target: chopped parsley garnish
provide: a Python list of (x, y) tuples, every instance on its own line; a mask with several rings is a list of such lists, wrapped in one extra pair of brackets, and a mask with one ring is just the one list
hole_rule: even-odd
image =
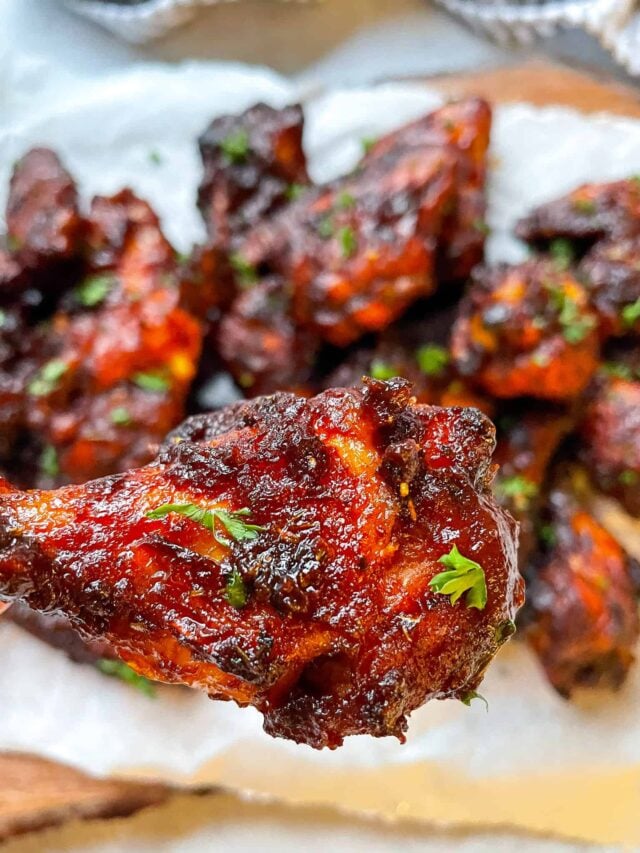
[(629, 381), (633, 379), (633, 371), (625, 364), (613, 362), (604, 362), (601, 366), (601, 370), (607, 375), (613, 378), (617, 378)]
[(639, 482), (640, 478), (639, 474), (635, 471), (630, 469), (626, 469), (620, 473), (618, 477), (618, 481), (620, 485), (627, 486), (635, 486)]
[(577, 198), (572, 200), (572, 207), (578, 212), (585, 215), (593, 215), (597, 209), (597, 205), (593, 200), (586, 198)]
[(154, 165), (159, 166), (162, 162), (162, 158), (160, 154), (156, 149), (149, 150), (149, 161)]
[(562, 271), (568, 269), (574, 261), (575, 257), (574, 249), (570, 241), (565, 238), (556, 238), (549, 244), (549, 252), (557, 268)]
[(246, 586), (238, 569), (234, 567), (227, 581), (225, 593), (228, 603), (236, 609), (240, 609), (246, 605), (248, 598), (248, 594)]
[(372, 137), (363, 137), (361, 141), (362, 148), (364, 155), (368, 154), (377, 142), (379, 137), (370, 136)]
[(249, 140), (248, 133), (242, 129), (231, 134), (220, 142), (220, 148), (228, 160), (232, 163), (238, 164), (244, 162), (247, 158), (249, 151)]
[(495, 490), (499, 497), (512, 499), (515, 506), (520, 510), (524, 510), (528, 507), (529, 503), (538, 493), (538, 486), (533, 482), (523, 476), (518, 474), (503, 479), (496, 483)]
[(486, 236), (490, 234), (491, 230), (487, 222), (482, 219), (478, 218), (473, 221), (472, 224), (475, 230)]
[(44, 447), (40, 456), (39, 465), (41, 471), (46, 475), (53, 478), (59, 473), (59, 466), (57, 452), (55, 447), (51, 445), (48, 445)]
[(397, 371), (393, 367), (393, 366), (379, 358), (374, 358), (371, 362), (369, 371), (369, 375), (374, 379), (384, 381), (392, 379), (398, 375)]
[(118, 678), (138, 690), (149, 698), (155, 698), (156, 694), (156, 688), (154, 684), (143, 676), (139, 675), (125, 663), (121, 661), (108, 659), (101, 659), (96, 664), (97, 668), (105, 675)]
[(483, 610), (487, 602), (487, 591), (485, 573), (481, 566), (476, 562), (462, 555), (454, 544), (450, 553), (439, 558), (438, 562), (446, 566), (447, 570), (434, 576), (428, 584), (437, 593), (449, 596), (453, 606), (464, 594), (467, 607)]
[(625, 306), (622, 310), (621, 316), (624, 323), (627, 327), (633, 327), (640, 318), (640, 297), (634, 302)]
[(436, 376), (442, 373), (449, 363), (450, 359), (449, 353), (444, 347), (434, 344), (427, 344), (418, 348), (415, 353), (416, 361), (421, 372), (428, 376)]
[(132, 420), (131, 414), (127, 408), (122, 406), (114, 408), (110, 413), (110, 419), (113, 424), (119, 426), (125, 426), (131, 424)]
[(56, 390), (59, 381), (68, 369), (68, 365), (63, 361), (59, 359), (53, 359), (45, 364), (36, 375), (29, 383), (27, 387), (28, 392), (34, 396), (45, 396)]
[(550, 355), (544, 352), (537, 351), (532, 355), (531, 360), (534, 365), (538, 367), (543, 368), (549, 366), (551, 360)]
[(470, 707), (473, 700), (477, 699), (481, 701), (485, 704), (485, 708), (488, 713), (489, 707), (487, 700), (480, 694), (473, 689), (462, 696), (460, 700), (465, 706)]
[(6, 244), (9, 251), (13, 253), (19, 251), (22, 247), (22, 241), (14, 235), (9, 234), (6, 238)]
[(338, 209), (343, 210), (348, 210), (352, 208), (356, 205), (356, 201), (353, 195), (346, 191), (342, 191), (339, 195), (336, 202)]
[(357, 250), (357, 238), (353, 229), (349, 226), (345, 226), (340, 228), (337, 234), (337, 238), (340, 245), (343, 257), (346, 259), (350, 258)]
[(317, 227), (317, 231), (319, 235), (322, 239), (328, 239), (332, 237), (334, 233), (334, 226), (330, 217), (324, 216), (318, 223)]
[(504, 643), (507, 639), (515, 634), (517, 629), (516, 624), (513, 620), (507, 620), (496, 627), (495, 632), (495, 641), (500, 644)]
[(556, 545), (557, 541), (557, 534), (552, 524), (547, 523), (541, 525), (538, 531), (539, 538), (546, 547), (550, 548)]
[(101, 303), (105, 298), (109, 292), (118, 281), (112, 276), (106, 275), (96, 274), (85, 279), (75, 290), (75, 295), (78, 301), (85, 307), (93, 307)]
[(296, 183), (292, 183), (286, 188), (285, 195), (288, 201), (294, 201), (298, 199), (303, 193), (305, 189), (304, 185)]
[(217, 542), (227, 547), (231, 544), (229, 539), (218, 531), (221, 526), (234, 541), (248, 541), (255, 540), (264, 527), (243, 521), (250, 513), (250, 509), (246, 508), (234, 511), (229, 511), (215, 508), (211, 509), (191, 504), (165, 504), (147, 513), (147, 517), (154, 519), (162, 518), (169, 514), (174, 513), (180, 514), (197, 523), (202, 525), (212, 533)]
[(135, 384), (143, 390), (155, 393), (164, 393), (169, 390), (170, 384), (166, 377), (160, 373), (150, 372), (138, 372), (132, 377)]
[(581, 316), (579, 308), (575, 301), (567, 295), (562, 288), (551, 287), (550, 291), (553, 303), (558, 312), (558, 319), (563, 331), (563, 335), (566, 341), (573, 345), (581, 342), (595, 326), (595, 318), (589, 314)]
[(7, 319), (7, 315), (5, 311), (1, 309), (0, 310), (0, 328), (3, 328), (5, 324)]
[(248, 288), (256, 284), (259, 278), (256, 268), (251, 264), (239, 253), (233, 253), (230, 257), (230, 261), (237, 278), (238, 282), (242, 288)]

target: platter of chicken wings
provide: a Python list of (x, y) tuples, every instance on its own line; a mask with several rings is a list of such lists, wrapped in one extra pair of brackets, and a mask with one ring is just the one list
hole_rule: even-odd
[(71, 160), (42, 145), (24, 151), (11, 170), (0, 269), (0, 599), (11, 605), (4, 617), (81, 662), (151, 692), (155, 681), (187, 685), (261, 711), (267, 733), (318, 747), (335, 747), (352, 734), (405, 736), (408, 713), (432, 697), (471, 702), (496, 651), (510, 638), (529, 645), (554, 691), (567, 700), (581, 690), (621, 689), (633, 665), (638, 635), (640, 572), (627, 538), (615, 536), (594, 508), (594, 494), (610, 497), (632, 518), (640, 514), (640, 178), (584, 184), (528, 211), (513, 228), (528, 257), (513, 264), (485, 259), (492, 107), (479, 97), (447, 103), (381, 136), (361, 139), (361, 156), (349, 172), (322, 183), (311, 179), (305, 152), (303, 107), (256, 105), (212, 119), (197, 139), (202, 174), (195, 199), (207, 236), (187, 252), (175, 251), (151, 205), (128, 187), (86, 200), (77, 188)]

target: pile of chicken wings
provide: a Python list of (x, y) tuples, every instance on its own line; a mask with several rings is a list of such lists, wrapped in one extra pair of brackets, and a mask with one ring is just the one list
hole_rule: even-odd
[[(248, 460), (257, 448), (248, 440), (261, 423), (270, 437), (259, 452), (277, 457), (285, 435), (296, 446), (294, 482), (318, 496), (317, 473), (304, 465), (325, 464), (329, 432), (358, 416), (366, 431), (361, 458), (350, 458), (351, 474), (362, 473), (375, 455), (404, 504), (380, 509), (356, 558), (372, 562), (384, 542), (411, 554), (412, 525), (460, 512), (446, 502), (474, 482), (475, 496), (466, 498), (485, 539), (488, 575), (499, 526), (503, 550), (508, 516), (487, 508), (481, 516), (477, 492), (489, 487), (491, 426), (456, 409), (456, 422), (440, 424), (454, 434), (461, 417), (474, 440), (464, 449), (466, 476), (444, 490), (428, 478), (411, 454), (431, 407), (473, 407), (495, 421), (499, 470), (493, 486), (498, 503), (520, 522), (519, 570), (526, 576), (527, 603), (520, 616), (521, 633), (538, 655), (552, 686), (568, 698), (577, 687), (621, 686), (632, 663), (638, 632), (639, 566), (589, 510), (592, 488), (613, 497), (633, 516), (640, 515), (640, 178), (585, 186), (528, 214), (515, 228), (530, 257), (519, 265), (484, 266), (490, 106), (479, 98), (453, 102), (377, 140), (367, 140), (355, 170), (325, 185), (310, 179), (303, 145), (304, 113), (297, 105), (277, 110), (259, 103), (240, 115), (217, 117), (198, 139), (204, 170), (196, 202), (206, 225), (207, 241), (181, 257), (164, 237), (154, 210), (127, 188), (111, 197), (96, 197), (85, 210), (66, 166), (48, 149), (31, 149), (13, 168), (5, 222), (8, 233), (0, 246), (0, 469), (13, 489), (63, 488), (78, 521), (58, 520), (49, 532), (56, 556), (70, 545), (56, 524), (72, 525), (75, 547), (92, 533), (86, 505), (99, 500), (91, 486), (73, 490), (96, 477), (109, 477), (108, 515), (120, 500), (132, 519), (141, 500), (147, 513), (175, 503), (162, 500), (164, 478), (178, 476), (182, 452), (202, 486), (185, 486), (182, 516), (178, 509), (148, 520), (159, 541), (138, 555), (133, 521), (117, 531), (118, 549), (157, 571), (172, 555), (161, 545), (160, 531), (181, 518), (173, 548), (185, 548), (195, 533), (182, 530), (185, 508), (202, 487), (211, 463), (197, 460), (201, 443), (227, 448), (215, 464), (239, 465), (238, 454)], [(204, 665), (189, 643), (205, 642), (157, 621), (132, 589), (122, 589), (133, 631), (145, 624), (144, 656), (105, 604), (104, 623), (83, 608), (80, 592), (36, 584), (39, 562), (27, 549), (12, 565), (35, 609), (58, 613), (61, 595), (75, 624), (112, 644), (91, 651), (66, 634), (66, 618), (34, 614), (14, 605), (8, 615), (33, 632), (67, 645), (75, 658), (108, 657), (112, 647), (140, 673), (197, 683), (264, 711), (270, 731), (317, 745), (337, 745), (344, 734), (402, 732), (405, 712), (429, 695), (463, 692), (513, 628), (507, 623), (520, 602), (516, 581), (501, 596), (510, 606), (486, 611), (492, 637), (449, 683), (428, 659), (449, 634), (465, 629), (403, 609), (396, 575), (383, 583), (396, 623), (392, 642), (377, 581), (348, 609), (349, 585), (317, 593), (332, 508), (300, 515), (316, 526), (312, 547), (271, 531), (271, 561), (294, 560), (301, 575), (282, 589), (275, 569), (244, 553), (246, 573), (231, 559), (222, 575), (203, 583), (232, 583), (238, 596), (255, 591), (255, 613), (240, 628), (246, 651), (238, 651), (237, 634)], [(281, 485), (271, 484), (273, 507), (250, 517), (257, 531), (288, 504)], [(326, 656), (338, 619), (355, 622), (338, 655)], [(285, 614), (303, 612), (306, 627), (300, 637), (271, 623)], [(14, 501), (16, 530), (48, 496)], [(241, 510), (260, 481), (260, 458), (236, 503)], [(397, 659), (414, 654), (416, 662), (399, 688)], [(400, 514), (410, 525), (390, 538), (388, 513)], [(147, 476), (157, 492), (153, 506), (136, 490)], [(278, 668), (273, 662), (298, 658), (294, 685), (290, 667)], [(105, 561), (117, 544), (111, 533), (103, 542)], [(198, 414), (240, 400), (217, 417)]]

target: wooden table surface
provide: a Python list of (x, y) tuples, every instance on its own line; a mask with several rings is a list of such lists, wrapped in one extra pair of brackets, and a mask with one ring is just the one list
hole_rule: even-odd
[[(0, 840), (19, 833), (61, 823), (73, 818), (105, 817), (130, 814), (148, 805), (160, 803), (174, 792), (164, 785), (94, 780), (72, 769), (28, 755), (0, 754)], [(452, 97), (468, 94), (479, 94), (496, 103), (525, 101), (538, 105), (560, 104), (588, 112), (604, 111), (640, 119), (640, 97), (636, 91), (619, 84), (562, 67), (539, 62), (470, 74), (435, 77), (425, 81)]]

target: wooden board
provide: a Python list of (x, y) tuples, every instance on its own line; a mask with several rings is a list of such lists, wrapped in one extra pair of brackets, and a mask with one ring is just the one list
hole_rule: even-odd
[[(70, 768), (27, 755), (0, 754), (0, 841), (10, 835), (61, 823), (72, 818), (106, 817), (128, 815), (148, 805), (160, 803), (171, 794), (171, 789), (163, 785), (141, 784), (94, 780)], [(501, 69), (481, 70), (474, 74), (450, 75), (431, 78), (426, 82), (452, 97), (478, 93), (493, 102), (502, 103), (525, 101), (541, 106), (555, 104), (572, 107), (585, 112), (605, 111), (619, 115), (640, 118), (640, 94), (633, 89), (589, 74), (537, 61)]]

